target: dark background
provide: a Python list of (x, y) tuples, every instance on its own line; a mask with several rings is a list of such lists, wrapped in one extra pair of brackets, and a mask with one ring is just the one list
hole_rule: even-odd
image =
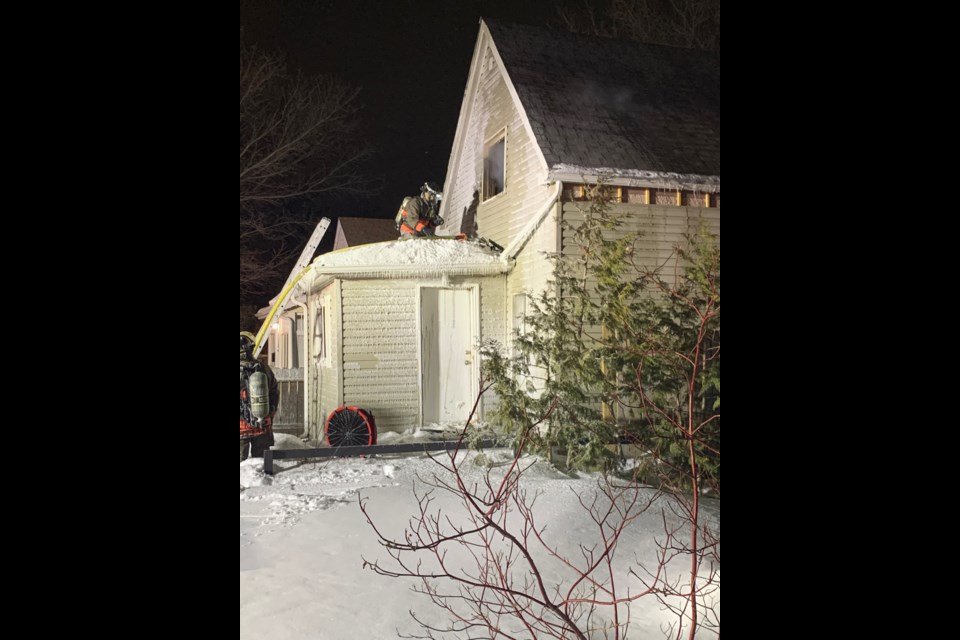
[(383, 0), (240, 0), (240, 19), (244, 42), (285, 52), (290, 66), (310, 74), (330, 73), (361, 89), (364, 128), (375, 155), (367, 170), (374, 192), (364, 197), (351, 197), (326, 206), (315, 214), (317, 220), (324, 215), (334, 220), (324, 245), (330, 247), (337, 216), (393, 218), (404, 196), (416, 194), (427, 179), (443, 185), (481, 15), (506, 21), (545, 25), (556, 19), (557, 0)]

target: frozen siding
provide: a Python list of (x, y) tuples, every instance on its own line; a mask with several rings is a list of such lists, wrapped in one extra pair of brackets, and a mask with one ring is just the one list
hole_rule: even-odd
[[(444, 215), (447, 224), (441, 230), (445, 233), (461, 232), (461, 224), (465, 213), (472, 205), (476, 192), (480, 190), (482, 175), (483, 132), (485, 128), (485, 122), (489, 115), (484, 102), (480, 97), (483, 92), (474, 92), (474, 94), (464, 97), (465, 102), (470, 100), (468, 118), (464, 124), (466, 131), (462, 138), (462, 147), (459, 151), (458, 162), (453, 168), (450, 184), (446, 186), (444, 197)], [(489, 75), (494, 63), (492, 52), (487, 47), (480, 59), (481, 78)]]
[[(553, 205), (552, 209), (515, 259), (516, 265), (509, 275), (507, 295), (510, 300), (513, 296), (520, 293), (533, 293), (543, 291), (546, 287), (552, 273), (552, 266), (547, 258), (547, 254), (554, 254), (558, 251), (557, 228), (557, 205)], [(546, 194), (540, 202), (547, 202)]]
[[(485, 142), (502, 130), (506, 131), (505, 190), (497, 196), (479, 204), (477, 219), (479, 235), (490, 238), (505, 246), (510, 242), (536, 212), (542, 200), (536, 196), (547, 190), (543, 187), (537, 188), (537, 184), (545, 179), (545, 171), (535, 156), (536, 152), (501, 73), (495, 66), (496, 73), (491, 72), (488, 77), (483, 78), (477, 98), (489, 115), (483, 131), (477, 131)], [(482, 147), (474, 159), (478, 173), (482, 173)]]
[[(322, 290), (318, 295), (313, 297), (311, 305), (311, 322), (307, 338), (309, 359), (313, 364), (310, 383), (309, 399), (310, 409), (308, 431), (311, 438), (321, 439), (326, 418), (330, 412), (341, 405), (340, 399), (341, 379), (342, 372), (339, 359), (340, 347), (340, 287), (338, 282), (334, 282)], [(322, 305), (325, 310), (323, 331), (326, 343), (326, 356), (322, 359), (317, 358), (318, 353), (317, 310)]]
[(343, 404), (357, 406), (373, 411), (379, 431), (401, 431), (417, 424), (419, 419), (419, 390), (417, 356), (418, 333), (416, 307), (416, 282), (399, 280), (382, 281), (372, 280), (342, 281), (342, 342)]
[[(701, 222), (706, 224), (711, 233), (720, 236), (720, 208), (709, 208), (645, 205), (613, 204), (610, 211), (621, 217), (624, 223), (618, 231), (609, 237), (621, 237), (625, 234), (639, 232), (643, 234), (636, 243), (635, 248), (637, 261), (650, 267), (664, 265), (662, 273), (669, 278), (677, 267), (673, 247), (685, 244), (684, 234), (695, 234)], [(563, 205), (564, 220), (574, 225), (580, 224), (584, 218), (580, 206), (585, 207), (589, 204), (568, 202)], [(565, 231), (563, 251), (567, 255), (576, 255), (578, 250)]]
[[(446, 216), (459, 231), (461, 215), (468, 209), (482, 182), (483, 144), (503, 129), (506, 133), (506, 190), (496, 197), (479, 204), (477, 217), (478, 233), (505, 246), (513, 240), (535, 215), (540, 214), (552, 193), (552, 187), (543, 183), (545, 175), (535, 144), (524, 125), (500, 69), (488, 47), (482, 59), (478, 84), (475, 94), (466, 98), (472, 100), (461, 152), (447, 196), (449, 209)], [(516, 266), (510, 276), (505, 300), (517, 292), (540, 290), (545, 286), (551, 270), (542, 253), (557, 251), (556, 216), (550, 213), (518, 256)]]
[[(508, 314), (505, 310), (506, 299), (505, 294), (505, 286), (506, 280), (504, 276), (486, 278), (482, 280), (480, 290), (480, 314), (481, 340), (494, 340), (504, 347), (508, 346), (509, 337), (507, 323)], [(491, 390), (483, 396), (481, 419), (486, 419), (486, 415), (495, 410), (499, 401), (495, 393)]]
[[(626, 234), (639, 232), (643, 234), (635, 244), (635, 257), (637, 262), (652, 268), (663, 265), (662, 275), (669, 283), (675, 276), (679, 267), (673, 247), (685, 244), (684, 234), (695, 234), (702, 221), (709, 231), (720, 237), (720, 208), (710, 208), (613, 204), (610, 209), (625, 222), (617, 232), (608, 232), (607, 237), (611, 239), (622, 237)], [(568, 202), (563, 204), (563, 216), (565, 221), (574, 225), (580, 224), (584, 217), (580, 207), (588, 207), (589, 203)], [(565, 256), (576, 256), (580, 254), (579, 248), (569, 238), (569, 231), (564, 231), (563, 250)], [(601, 326), (594, 325), (585, 327), (586, 332), (595, 339), (600, 339), (602, 334)], [(595, 286), (595, 281), (588, 281), (587, 287)]]
[(501, 194), (478, 205), (477, 216), (478, 234), (506, 246), (540, 208), (548, 188), (542, 185), (546, 174), (537, 155), (536, 148), (524, 125), (500, 69), (488, 47), (482, 58), (480, 75), (474, 95), (465, 97), (472, 101), (462, 140), (462, 147), (446, 197), (447, 232), (459, 232), (464, 213), (470, 208), (481, 187), (484, 145), (500, 132), (505, 132), (506, 146), (505, 190)]
[[(340, 282), (334, 282), (322, 291), (316, 299), (318, 305), (322, 304), (325, 310), (324, 333), (326, 344), (326, 356), (321, 360), (317, 360), (315, 382), (320, 391), (312, 396), (320, 403), (317, 407), (316, 420), (311, 426), (311, 436), (318, 439), (322, 438), (324, 425), (330, 412), (340, 406), (341, 391), (343, 383), (343, 372), (340, 362)], [(309, 340), (313, 345), (312, 349), (316, 349), (316, 325)]]

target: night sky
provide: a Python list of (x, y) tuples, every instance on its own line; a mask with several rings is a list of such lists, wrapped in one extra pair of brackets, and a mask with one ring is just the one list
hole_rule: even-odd
[(416, 194), (427, 179), (443, 184), (481, 16), (529, 24), (546, 24), (556, 18), (556, 0), (241, 0), (240, 21), (246, 43), (283, 50), (292, 66), (309, 73), (332, 73), (362, 90), (363, 115), (367, 136), (377, 153), (368, 173), (383, 180), (383, 191), (364, 200), (349, 200), (316, 214), (318, 218), (344, 216), (392, 218), (404, 196)]

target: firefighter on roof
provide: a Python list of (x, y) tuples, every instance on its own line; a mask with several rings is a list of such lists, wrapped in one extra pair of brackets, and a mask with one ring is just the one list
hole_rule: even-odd
[(432, 182), (426, 182), (421, 188), (420, 196), (412, 196), (404, 199), (394, 221), (403, 238), (431, 236), (435, 235), (435, 228), (442, 225), (444, 221), (439, 215), (439, 207), (442, 197), (442, 193), (439, 186)]

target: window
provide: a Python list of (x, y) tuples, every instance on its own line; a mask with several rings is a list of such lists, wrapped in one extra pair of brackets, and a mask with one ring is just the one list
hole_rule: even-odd
[(296, 313), (294, 318), (293, 329), (294, 334), (291, 345), (291, 357), (290, 368), (299, 368), (301, 365), (303, 342), (304, 315), (301, 313)]
[(314, 355), (318, 363), (322, 363), (326, 358), (327, 353), (326, 342), (325, 313), (325, 306), (319, 306), (316, 312), (316, 316), (314, 326)]
[(515, 294), (513, 297), (513, 313), (514, 329), (517, 335), (521, 337), (526, 336), (526, 294)]
[(484, 148), (483, 189), (483, 201), (488, 200), (503, 192), (505, 188), (505, 134), (501, 133), (491, 141), (487, 143)]
[[(513, 295), (512, 304), (512, 313), (513, 319), (514, 339), (523, 339), (528, 336), (527, 315), (527, 294), (521, 293)], [(534, 359), (531, 354), (527, 361), (528, 365), (534, 365)], [(518, 350), (514, 346), (514, 356), (519, 355)]]

